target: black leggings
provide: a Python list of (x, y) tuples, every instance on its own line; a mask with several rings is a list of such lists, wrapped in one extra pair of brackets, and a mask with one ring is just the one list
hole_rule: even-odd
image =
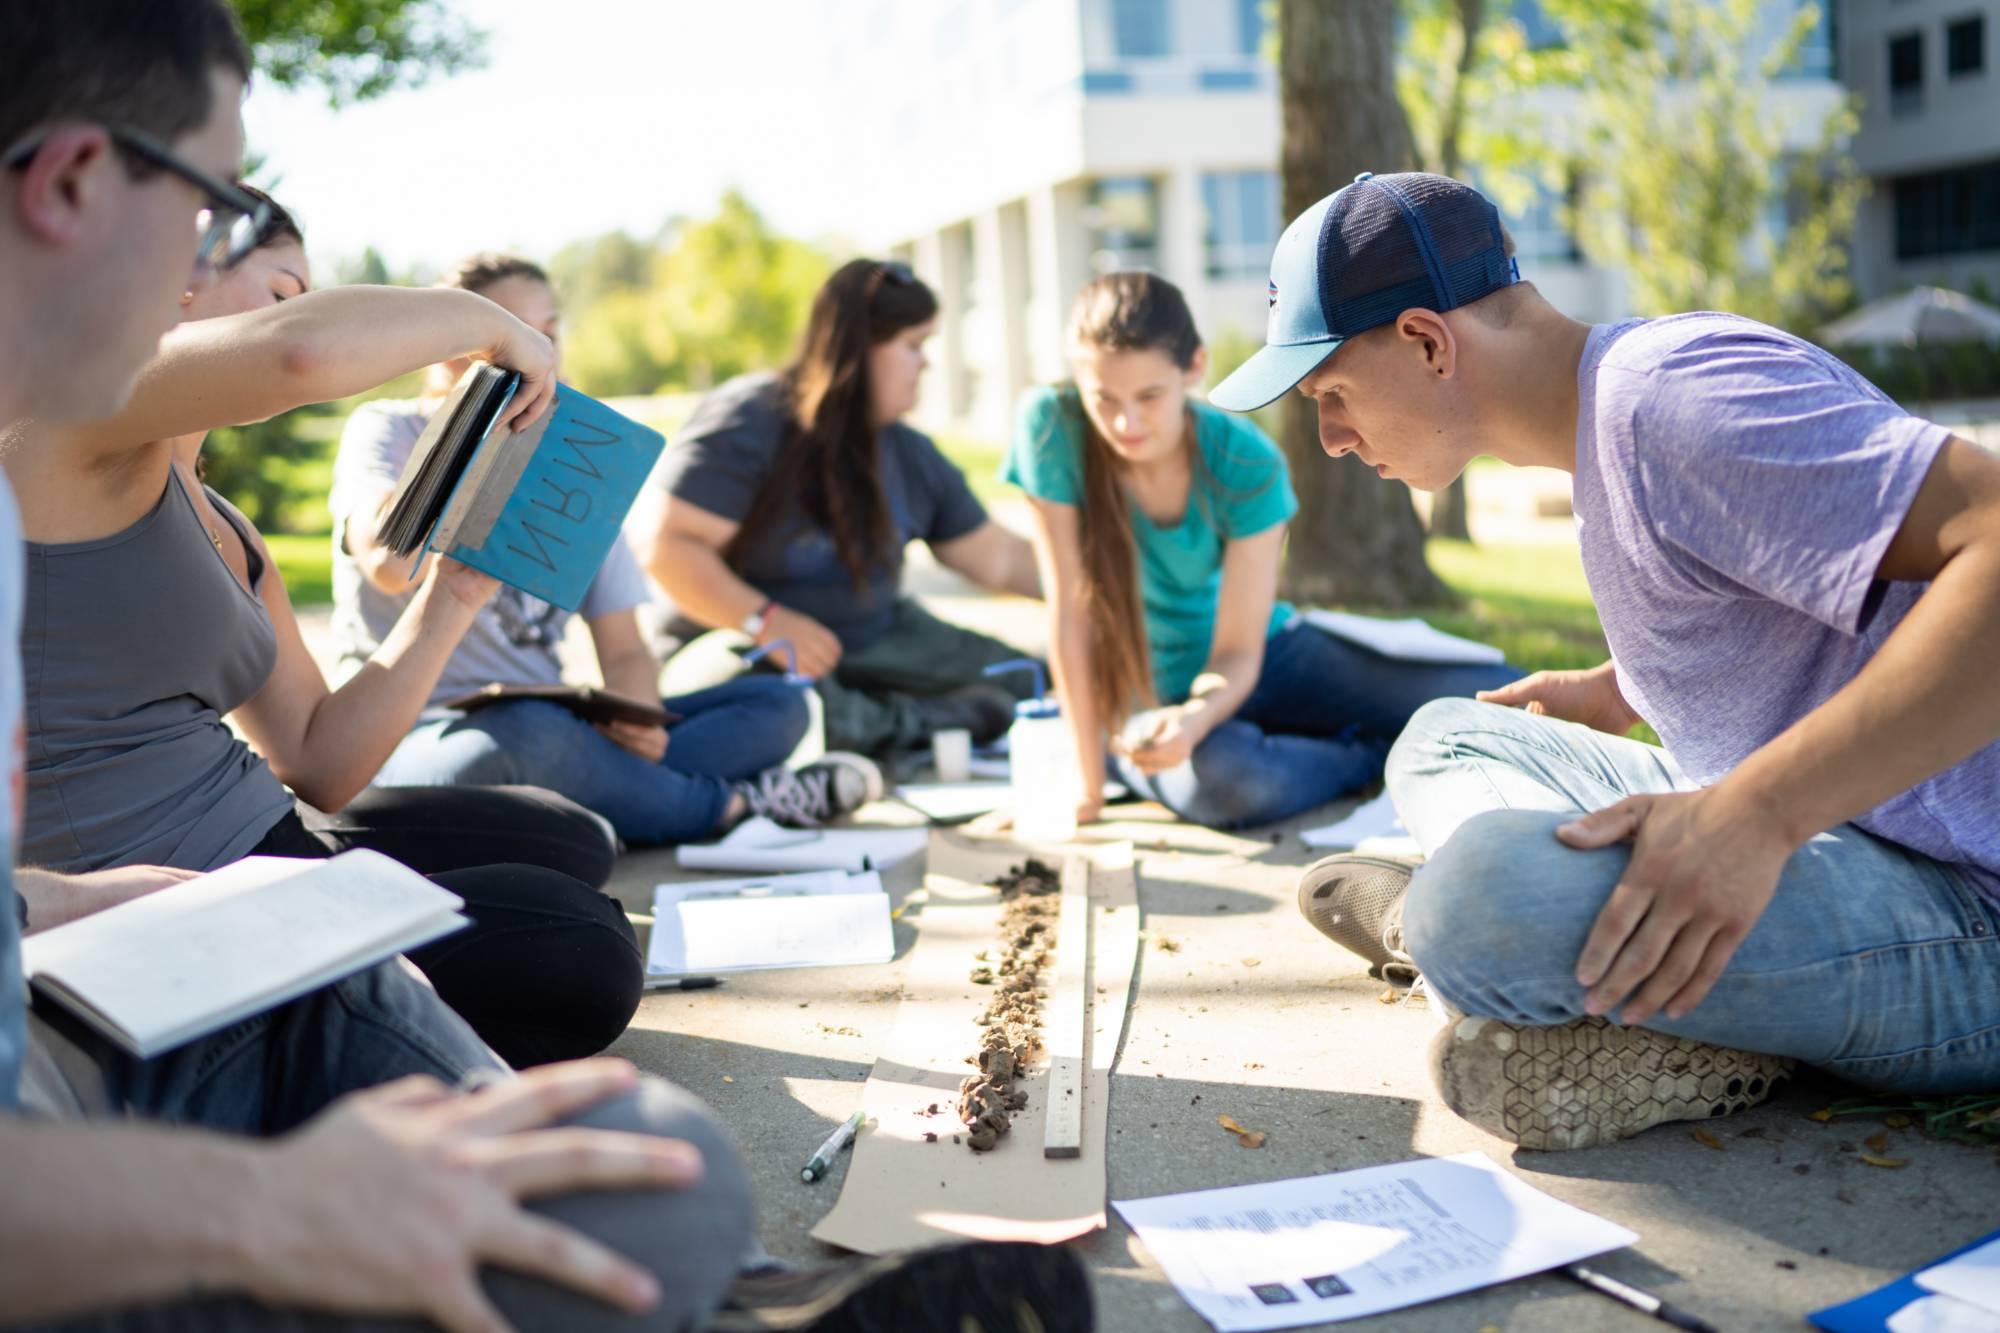
[(618, 902), (599, 891), (610, 875), (615, 853), (611, 837), (597, 817), (555, 793), (527, 787), (370, 788), (336, 815), (301, 805), (265, 835), (253, 854), (321, 859), (359, 846), (375, 850), (409, 866), (463, 898), (472, 926), (408, 954), (440, 994), (508, 1064), (520, 1067), (594, 1054), (619, 1037), (637, 1008), (645, 969), (634, 931)]

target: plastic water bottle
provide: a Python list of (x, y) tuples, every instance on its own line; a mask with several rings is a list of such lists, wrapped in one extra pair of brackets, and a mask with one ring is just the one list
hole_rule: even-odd
[(814, 687), (814, 679), (798, 673), (796, 649), (789, 639), (775, 639), (742, 656), (745, 666), (753, 665), (763, 658), (784, 651), (780, 660), (788, 664), (782, 679), (803, 691), (809, 714), (809, 725), (798, 745), (785, 761), (786, 766), (795, 769), (816, 761), (825, 754), (824, 702)]
[(1016, 837), (1032, 841), (1063, 841), (1076, 836), (1076, 810), (1081, 798), (1080, 770), (1072, 737), (1058, 700), (1048, 695), (1042, 664), (1029, 659), (1020, 659), (988, 667), (984, 674), (990, 676), (1014, 670), (1031, 670), (1035, 680), (1035, 697), (1018, 702), (1008, 735), (1010, 784)]

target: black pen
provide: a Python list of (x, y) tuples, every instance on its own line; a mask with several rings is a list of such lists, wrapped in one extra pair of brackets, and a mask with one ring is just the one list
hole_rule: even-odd
[(1558, 1270), (1565, 1276), (1580, 1284), (1673, 1326), (1695, 1333), (1720, 1333), (1716, 1327), (1700, 1317), (1679, 1309), (1658, 1297), (1579, 1264), (1569, 1264)]

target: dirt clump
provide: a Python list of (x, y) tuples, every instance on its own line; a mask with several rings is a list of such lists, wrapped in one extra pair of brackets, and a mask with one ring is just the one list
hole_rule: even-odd
[(966, 1060), (979, 1071), (962, 1081), (957, 1111), (969, 1131), (966, 1143), (975, 1152), (990, 1151), (1009, 1130), (1015, 1113), (1027, 1107), (1027, 1094), (1012, 1085), (1041, 1050), (1043, 978), (1053, 962), (1055, 929), (1060, 913), (1060, 871), (1033, 857), (992, 882), (1002, 898), (998, 950), (982, 952), (970, 980), (994, 987), (994, 994), (977, 1022), (984, 1030), (978, 1050)]

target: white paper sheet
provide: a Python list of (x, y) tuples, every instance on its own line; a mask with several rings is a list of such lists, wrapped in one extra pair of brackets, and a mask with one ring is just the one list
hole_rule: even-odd
[(1945, 1262), (1919, 1272), (1915, 1276), (1916, 1283), (1924, 1288), (1982, 1308), (1989, 1313), (1989, 1317), (2000, 1316), (2000, 1239), (1996, 1239)]
[(1393, 659), (1421, 662), (1487, 664), (1504, 663), (1505, 655), (1499, 648), (1443, 633), (1419, 618), (1384, 619), (1322, 609), (1303, 612), (1304, 621), (1324, 631)]
[(1400, 820), (1388, 794), (1384, 793), (1359, 806), (1335, 824), (1302, 831), (1300, 840), (1308, 847), (1326, 849), (1351, 849), (1378, 852), (1416, 854), (1417, 846)]
[[(720, 879), (709, 878), (663, 883), (656, 885), (652, 911), (657, 915), (686, 898), (697, 896), (707, 897), (724, 895), (769, 896), (840, 893), (858, 891), (850, 886), (862, 878), (837, 870), (828, 870)], [(870, 871), (869, 877), (874, 887), (879, 887), (879, 877)]]
[(1950, 1296), (1929, 1295), (1907, 1304), (1889, 1316), (1885, 1324), (1888, 1333), (1993, 1333), (1996, 1326), (1995, 1313), (1991, 1310)]
[(875, 872), (858, 875), (810, 876), (783, 877), (808, 884), (760, 880), (732, 890), (715, 881), (708, 885), (662, 885), (657, 888), (647, 967), (649, 976), (702, 975), (751, 970), (889, 962), (894, 950), (889, 898)]
[(686, 868), (754, 873), (820, 870), (858, 872), (888, 868), (921, 851), (927, 843), (927, 828), (854, 828), (827, 830), (784, 829), (766, 818), (747, 819), (718, 843), (681, 845), (676, 854), (677, 863)]
[(1635, 1243), (1637, 1234), (1536, 1191), (1477, 1152), (1310, 1177), (1113, 1204), (1196, 1312), (1222, 1332), (1289, 1328), (1381, 1313), (1535, 1273)]

